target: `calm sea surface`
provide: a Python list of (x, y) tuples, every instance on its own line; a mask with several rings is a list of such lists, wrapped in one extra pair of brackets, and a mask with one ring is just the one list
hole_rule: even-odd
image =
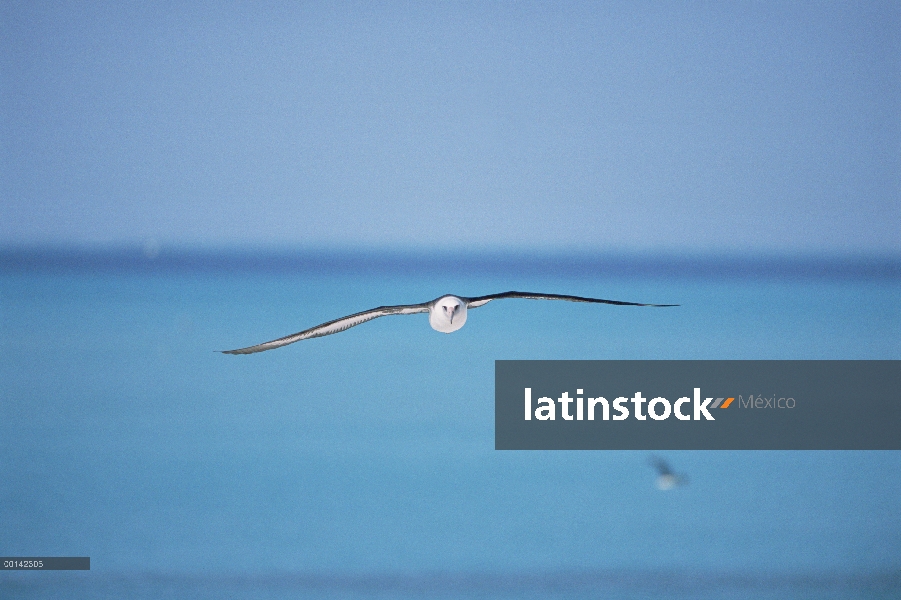
[[(596, 269), (419, 269), (344, 265), (340, 270), (240, 267), (158, 268), (22, 265), (0, 268), (0, 554), (8, 556), (91, 556), (91, 572), (0, 572), (2, 598), (495, 598), (900, 598), (901, 589), (901, 452), (660, 452), (692, 481), (689, 486), (663, 493), (655, 488), (647, 452), (500, 452), (493, 449), (495, 359), (901, 359), (901, 280), (895, 275), (722, 273), (600, 272)], [(497, 301), (470, 313), (465, 328), (449, 336), (431, 330), (426, 315), (382, 318), (342, 333), (251, 356), (227, 356), (214, 351), (251, 345), (375, 306), (426, 301), (448, 292), (473, 296), (513, 289), (682, 305), (673, 309), (654, 309), (528, 301)]]

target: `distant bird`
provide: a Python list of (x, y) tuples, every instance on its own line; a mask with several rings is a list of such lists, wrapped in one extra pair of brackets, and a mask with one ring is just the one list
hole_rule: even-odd
[(451, 295), (444, 295), (432, 301), (419, 304), (407, 305), (383, 306), (337, 319), (288, 336), (253, 346), (223, 352), (227, 354), (250, 354), (280, 347), (302, 340), (333, 334), (376, 318), (389, 315), (402, 315), (418, 313), (429, 313), (429, 322), (432, 328), (442, 333), (450, 333), (463, 327), (466, 321), (468, 309), (479, 307), (493, 300), (510, 298), (559, 300), (629, 306), (669, 307), (678, 305), (666, 305), (646, 304), (564, 295), (532, 293), (511, 291), (502, 293), (470, 298)]
[(669, 490), (680, 486), (684, 486), (688, 484), (688, 478), (684, 475), (674, 473), (667, 462), (658, 457), (651, 457), (650, 462), (658, 472), (657, 487), (661, 490)]

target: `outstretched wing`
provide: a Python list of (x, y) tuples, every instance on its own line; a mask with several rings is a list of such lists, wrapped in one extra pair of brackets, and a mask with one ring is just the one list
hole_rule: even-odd
[(340, 332), (349, 328), (379, 317), (391, 315), (402, 315), (429, 312), (429, 303), (412, 305), (385, 306), (343, 317), (291, 335), (253, 346), (234, 350), (222, 351), (226, 354), (247, 354), (259, 352), (284, 346), (301, 340), (324, 336)]
[(576, 302), (601, 303), (606, 304), (630, 306), (669, 307), (679, 305), (668, 305), (649, 304), (630, 302), (582, 297), (578, 296), (536, 293), (510, 291), (501, 293), (471, 298), (467, 298), (467, 308), (475, 308), (483, 305), (493, 300), (513, 298), (528, 299), (561, 300)]
[(674, 474), (668, 463), (660, 457), (653, 456), (648, 460), (654, 468), (658, 471), (659, 475), (664, 476), (673, 476)]

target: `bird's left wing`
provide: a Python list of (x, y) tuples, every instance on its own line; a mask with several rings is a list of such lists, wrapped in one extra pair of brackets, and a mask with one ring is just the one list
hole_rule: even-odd
[(664, 305), (640, 303), (565, 295), (535, 293), (525, 292), (510, 291), (501, 293), (465, 299), (467, 302), (467, 308), (475, 308), (483, 305), (493, 300), (513, 298), (527, 299), (562, 300), (576, 302), (601, 303), (605, 304), (631, 306), (666, 307), (677, 306), (679, 305)]
[(222, 351), (227, 354), (247, 354), (259, 352), (284, 346), (298, 341), (337, 333), (370, 320), (383, 316), (411, 314), (429, 312), (429, 303), (412, 305), (384, 306), (340, 318), (288, 336), (253, 346), (234, 350)]

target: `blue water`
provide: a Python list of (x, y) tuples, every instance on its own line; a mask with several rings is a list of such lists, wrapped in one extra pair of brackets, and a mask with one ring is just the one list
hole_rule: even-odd
[[(535, 598), (901, 598), (901, 452), (667, 452), (662, 455), (691, 478), (691, 486), (658, 492), (645, 452), (502, 452), (493, 450), (494, 360), (506, 359), (901, 359), (901, 281), (897, 277), (609, 275), (554, 270), (441, 272), (405, 269), (294, 270), (30, 268), (0, 270), (0, 554), (8, 556), (91, 556), (90, 573), (0, 573), (0, 596), (30, 598), (530, 597)], [(258, 344), (367, 307), (429, 300), (445, 293), (480, 295), (512, 288), (681, 305), (663, 310), (531, 301), (498, 301), (471, 312), (465, 328), (448, 336), (430, 330), (426, 315), (381, 318), (342, 333), (251, 356), (226, 356), (213, 351)]]

